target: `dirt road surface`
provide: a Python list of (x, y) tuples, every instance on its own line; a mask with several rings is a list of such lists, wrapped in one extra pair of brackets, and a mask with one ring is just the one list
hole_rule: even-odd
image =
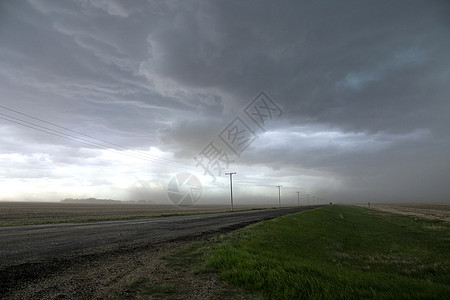
[[(283, 215), (317, 207), (318, 206), (287, 208), (201, 215), (194, 215), (147, 219), (68, 224), (39, 225), (8, 227), (0, 228), (0, 297), (23, 298), (31, 297), (50, 298), (78, 298), (62, 293), (48, 293), (49, 286), (65, 289), (60, 279), (54, 278), (54, 274), (65, 274), (67, 270), (78, 269), (78, 276), (88, 276), (92, 264), (97, 265), (103, 269), (100, 276), (97, 271), (96, 276), (115, 277), (114, 271), (104, 273), (104, 268), (108, 268), (108, 264), (99, 266), (109, 260), (109, 268), (113, 265), (117, 268), (126, 268), (136, 263), (130, 256), (143, 250), (149, 255), (149, 250), (154, 248), (156, 252), (174, 243), (192, 240), (235, 229), (256, 222), (277, 217)], [(97, 290), (94, 294), (93, 290), (79, 294), (83, 297), (100, 297)], [(92, 282), (88, 284), (78, 284), (78, 287), (86, 288), (99, 283)], [(77, 287), (77, 282), (72, 282), (71, 288)], [(124, 266), (122, 261), (129, 261)], [(122, 260), (118, 262), (115, 258)]]

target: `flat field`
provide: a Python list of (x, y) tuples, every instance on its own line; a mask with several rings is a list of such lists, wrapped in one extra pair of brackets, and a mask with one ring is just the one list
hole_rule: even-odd
[[(229, 210), (229, 206), (202, 206), (180, 207), (172, 205), (132, 204), (96, 204), (74, 203), (26, 202), (0, 202), (0, 226), (33, 225), (54, 223), (83, 222), (105, 220), (114, 220), (140, 218), (185, 214), (201, 213), (225, 211)], [(238, 209), (249, 209), (243, 206)]]
[(403, 215), (407, 215), (430, 219), (439, 220), (450, 222), (450, 204), (394, 204), (396, 205), (388, 204), (375, 204), (370, 207), (379, 211)]

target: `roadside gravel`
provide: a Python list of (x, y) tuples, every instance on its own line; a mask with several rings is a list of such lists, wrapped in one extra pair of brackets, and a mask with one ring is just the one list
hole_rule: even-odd
[(119, 253), (106, 253), (102, 255), (80, 257), (70, 260), (55, 262), (49, 273), (45, 266), (30, 268), (30, 271), (37, 272), (28, 278), (26, 276), (8, 291), (2, 295), (2, 299), (247, 299), (250, 294), (246, 291), (230, 285), (218, 279), (215, 274), (194, 274), (192, 270), (185, 268), (174, 267), (165, 257), (173, 255), (173, 252), (184, 248), (190, 241), (174, 241), (152, 247)]

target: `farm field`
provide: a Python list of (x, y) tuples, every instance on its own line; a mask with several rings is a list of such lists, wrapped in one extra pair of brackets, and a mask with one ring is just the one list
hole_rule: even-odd
[(403, 215), (407, 215), (430, 219), (439, 220), (450, 222), (450, 204), (394, 204), (375, 204), (370, 207), (379, 211)]
[[(172, 205), (136, 204), (118, 203), (120, 204), (106, 204), (66, 203), (44, 202), (0, 202), (0, 226), (33, 225), (55, 223), (80, 222), (107, 220), (114, 220), (140, 218), (175, 215), (185, 214), (202, 213), (229, 211), (229, 206), (204, 206), (180, 207)], [(236, 208), (238, 210), (252, 209), (249, 207), (244, 206)]]

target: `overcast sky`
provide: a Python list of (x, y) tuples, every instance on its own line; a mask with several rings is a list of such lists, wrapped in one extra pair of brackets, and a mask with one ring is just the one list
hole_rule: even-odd
[[(233, 171), (236, 203), (278, 203), (277, 185), (282, 185), (282, 204), (296, 204), (298, 190), (304, 204), (308, 194), (330, 201), (343, 203), (392, 202), (450, 202), (450, 1), (134, 1), (100, 0), (48, 1), (42, 0), (0, 1), (0, 200), (59, 200), (65, 198), (108, 198), (120, 200), (146, 200), (168, 204), (167, 185), (175, 174), (188, 172), (198, 177), (202, 185), (202, 197), (197, 204), (228, 203), (229, 182), (224, 171)], [(244, 135), (232, 141), (227, 139), (236, 127)], [(272, 110), (265, 109), (258, 95), (262, 90), (270, 99), (263, 100)], [(205, 153), (214, 154), (212, 150), (221, 152), (209, 161)], [(260, 116), (251, 113), (259, 105)], [(263, 118), (264, 127), (256, 126)]]

